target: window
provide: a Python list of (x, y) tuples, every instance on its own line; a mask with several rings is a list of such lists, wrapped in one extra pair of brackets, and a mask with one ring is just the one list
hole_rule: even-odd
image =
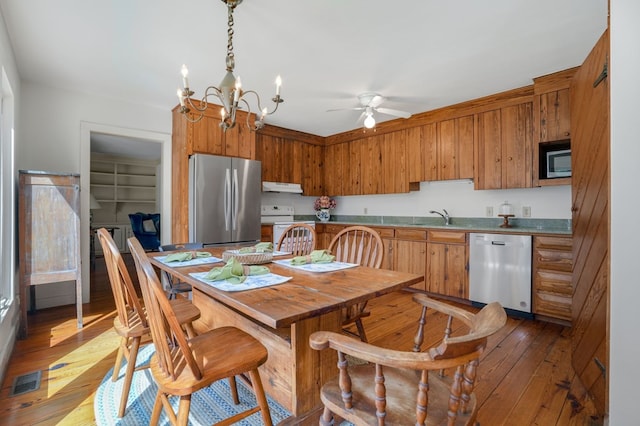
[(13, 279), (15, 267), (14, 262), (14, 246), (15, 242), (13, 225), (14, 219), (14, 133), (13, 126), (14, 100), (11, 88), (4, 69), (2, 69), (2, 78), (0, 88), (0, 320), (4, 317), (14, 298)]

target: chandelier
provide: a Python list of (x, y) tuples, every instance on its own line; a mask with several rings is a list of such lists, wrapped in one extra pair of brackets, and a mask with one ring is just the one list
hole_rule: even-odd
[[(274, 109), (269, 113), (266, 107), (262, 107), (259, 95), (254, 90), (242, 90), (241, 79), (233, 75), (235, 64), (233, 48), (234, 21), (233, 16), (234, 10), (243, 0), (221, 0), (228, 6), (228, 27), (227, 32), (228, 36), (226, 62), (226, 74), (218, 87), (212, 86), (207, 87), (201, 100), (197, 103), (190, 97), (195, 93), (189, 89), (187, 66), (183, 65), (181, 70), (183, 83), (183, 89), (178, 89), (177, 93), (180, 103), (180, 112), (184, 114), (187, 120), (191, 122), (199, 122), (204, 116), (204, 111), (210, 106), (209, 99), (214, 96), (221, 104), (221, 121), (220, 125), (224, 131), (234, 127), (236, 123), (236, 113), (244, 105), (247, 110), (246, 124), (248, 128), (255, 131), (264, 127), (264, 116), (273, 114), (284, 100), (280, 97), (281, 81), (280, 75), (276, 79), (276, 93), (272, 100), (275, 104)], [(251, 107), (246, 98), (251, 94), (255, 96), (260, 117), (255, 118), (253, 124), (250, 123)], [(192, 111), (199, 113), (192, 119), (188, 113)]]

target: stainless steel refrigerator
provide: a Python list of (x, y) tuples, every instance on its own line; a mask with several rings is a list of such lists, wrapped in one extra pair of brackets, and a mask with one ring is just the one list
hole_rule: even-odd
[(251, 160), (201, 154), (192, 155), (189, 162), (189, 241), (210, 244), (251, 242), (260, 240), (261, 172), (261, 162)]

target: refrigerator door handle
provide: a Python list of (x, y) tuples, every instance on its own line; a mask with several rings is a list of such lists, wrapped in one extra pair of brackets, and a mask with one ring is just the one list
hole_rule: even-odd
[(232, 221), (232, 230), (236, 231), (237, 225), (237, 221), (239, 205), (238, 181), (238, 172), (236, 168), (233, 168), (233, 176), (232, 199), (233, 206)]
[(230, 212), (231, 214), (230, 205), (231, 193), (232, 187), (231, 189), (231, 184), (230, 169), (227, 167), (225, 175), (225, 181), (224, 204), (225, 226), (225, 230), (229, 230)]

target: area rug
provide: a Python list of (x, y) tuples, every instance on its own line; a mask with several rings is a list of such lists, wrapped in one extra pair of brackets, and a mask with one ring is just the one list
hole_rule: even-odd
[[(118, 419), (117, 414), (124, 377), (126, 363), (121, 369), (117, 382), (111, 382), (112, 369), (106, 374), (97, 391), (94, 401), (94, 412), (97, 426), (126, 425), (148, 425), (154, 403), (156, 398), (157, 388), (149, 369), (135, 371), (128, 399), (127, 409), (124, 417)], [(227, 379), (218, 382), (193, 394), (189, 418), (189, 425), (195, 426), (204, 425), (210, 425), (256, 405), (255, 397), (251, 389), (241, 380), (237, 380), (238, 386), (238, 391), (241, 403), (237, 406), (233, 402)], [(268, 397), (271, 416), (274, 424), (290, 416), (289, 412), (276, 402)], [(154, 351), (153, 345), (149, 344), (139, 351), (136, 366), (146, 365)], [(255, 413), (236, 424), (244, 426), (263, 425), (260, 413)], [(171, 424), (163, 410), (159, 424), (163, 426)], [(174, 397), (170, 399), (175, 411), (177, 410), (178, 398)]]

